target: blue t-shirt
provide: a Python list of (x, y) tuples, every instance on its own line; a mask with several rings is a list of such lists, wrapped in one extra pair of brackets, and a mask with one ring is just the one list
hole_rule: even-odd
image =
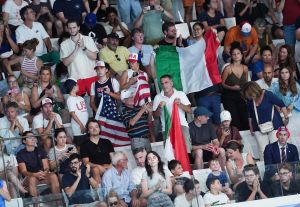
[(255, 74), (262, 72), (263, 72), (264, 66), (263, 62), (261, 61), (263, 60), (258, 60), (255, 64), (254, 62), (254, 67), (253, 67), (251, 80), (254, 81), (258, 80), (260, 78)]
[(65, 18), (69, 20), (72, 20), (81, 21), (83, 11), (84, 13), (85, 11), (84, 5), (82, 0), (57, 0), (54, 2), (53, 9), (54, 13), (56, 14), (60, 12), (63, 12)]
[(202, 22), (206, 21), (209, 27), (210, 26), (218, 25), (220, 24), (220, 20), (224, 18), (224, 17), (221, 12), (217, 11), (215, 12), (215, 16), (213, 17), (209, 16), (207, 12), (206, 11), (201, 13), (200, 14), (198, 18), (200, 22)]
[[(5, 200), (1, 195), (0, 198), (0, 207), (5, 207)], [(0, 189), (2, 189), (4, 185), (4, 182), (1, 178), (0, 180)]]
[(225, 172), (223, 171), (222, 171), (219, 176), (217, 176), (211, 173), (209, 174), (207, 179), (217, 178), (219, 180), (223, 187), (224, 187), (227, 182), (228, 184), (228, 180)]
[[(70, 206), (71, 205), (74, 204), (85, 204), (94, 202), (94, 201), (91, 195), (90, 186), (89, 181), (85, 174), (85, 169), (82, 169), (81, 172), (81, 178), (77, 187), (75, 191), (71, 196), (72, 197), (68, 197)], [(62, 178), (62, 188), (64, 189), (73, 185), (77, 178), (78, 177), (74, 175), (69, 172), (69, 173), (64, 174)]]

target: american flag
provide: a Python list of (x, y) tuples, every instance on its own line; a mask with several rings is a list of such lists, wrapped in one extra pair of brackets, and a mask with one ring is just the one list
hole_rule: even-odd
[(124, 124), (123, 121), (122, 117), (117, 108), (116, 103), (109, 95), (103, 92), (102, 93), (102, 97), (96, 114), (95, 119), (98, 120), (99, 124), (101, 128), (100, 136), (107, 139), (111, 141), (114, 147), (125, 146), (130, 144), (131, 142)]
[(150, 89), (149, 82), (148, 84), (147, 78), (144, 72), (139, 72), (137, 84), (137, 87), (134, 98), (134, 105), (137, 106), (141, 106), (145, 104), (147, 102), (151, 102)]

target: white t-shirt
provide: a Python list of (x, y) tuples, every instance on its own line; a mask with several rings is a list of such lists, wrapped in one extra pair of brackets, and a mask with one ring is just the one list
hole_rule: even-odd
[[(91, 60), (82, 49), (79, 49), (73, 61), (67, 66), (68, 70), (69, 77), (77, 80), (80, 79), (84, 79), (93, 77), (97, 75), (95, 69), (94, 71), (95, 64), (95, 60)], [(74, 50), (76, 45), (74, 41), (69, 38), (62, 42), (60, 52), (60, 59), (65, 58), (69, 56)], [(89, 51), (94, 52), (98, 52), (98, 50), (92, 38), (88, 36), (80, 35), (80, 38), (82, 38), (85, 46)]]
[[(268, 86), (263, 78), (256, 81), (256, 82), (261, 88), (262, 89), (267, 90), (271, 87), (269, 86)], [(278, 78), (272, 78), (272, 83), (271, 84), (275, 82), (278, 82)]]
[[(155, 96), (153, 103), (153, 111), (156, 111), (161, 101), (164, 101), (166, 104), (167, 109), (171, 116), (172, 113), (174, 99), (178, 98), (180, 99), (182, 104), (185, 105), (189, 105), (191, 104), (187, 97), (185, 93), (181, 91), (177, 91), (175, 88), (173, 94), (170, 98), (165, 96), (163, 91)], [(185, 113), (179, 106), (179, 114), (181, 125), (184, 126), (188, 127), (188, 123), (185, 117)], [(161, 116), (160, 114), (162, 126), (162, 130), (165, 131), (165, 119), (164, 114), (162, 109), (161, 112)]]
[(16, 39), (18, 44), (22, 44), (27, 40), (34, 39), (32, 38), (37, 38), (39, 42), (39, 43), (36, 48), (36, 52), (35, 52), (37, 56), (40, 56), (47, 53), (47, 48), (43, 41), (44, 39), (49, 38), (49, 35), (48, 34), (41, 23), (37, 22), (33, 22), (33, 24), (32, 28), (30, 28), (23, 24), (19, 26), (16, 30)]
[(160, 185), (162, 189), (165, 189), (167, 186), (167, 181), (171, 179), (170, 176), (169, 172), (167, 171), (165, 167), (164, 168), (165, 177), (164, 178), (161, 174), (157, 173), (152, 174), (152, 179), (148, 176), (146, 171), (144, 172), (142, 176), (142, 180), (144, 180), (147, 182), (147, 186), (150, 190), (150, 188), (154, 188), (156, 184), (157, 184), (159, 180), (160, 181)]
[[(35, 130), (39, 128), (41, 128), (45, 129), (47, 126), (49, 122), (49, 120), (45, 119), (42, 112), (40, 113), (33, 118), (32, 128)], [(59, 114), (56, 113), (56, 117), (60, 124), (62, 124), (62, 120)]]
[(18, 165), (15, 155), (11, 154), (12, 155), (3, 154), (1, 155), (0, 156), (0, 160), (1, 158), (0, 165), (0, 171), (4, 171), (3, 159), (4, 157), (4, 162), (6, 167), (10, 166), (16, 168), (14, 167), (18, 167)]
[[(105, 29), (106, 33), (109, 34), (112, 32), (113, 28), (108, 22), (104, 22), (106, 23), (101, 23)], [(124, 36), (124, 34), (119, 26), (118, 25), (116, 33), (119, 35), (119, 38), (123, 38)], [(128, 29), (127, 25), (123, 22), (121, 22), (122, 26), (126, 29), (128, 30)]]
[(222, 193), (217, 194), (219, 195), (214, 195), (209, 192), (207, 192), (204, 196), (203, 198), (204, 200), (205, 205), (209, 205), (214, 206), (226, 204), (229, 202), (229, 199), (226, 194)]
[[(67, 100), (67, 105), (69, 112), (75, 112), (76, 115), (83, 125), (84, 125), (84, 127), (88, 120), (88, 114), (86, 104), (84, 100), (81, 96), (69, 96)], [(81, 132), (79, 124), (72, 118), (71, 120), (72, 132), (74, 136), (79, 136), (83, 135)]]
[(138, 166), (132, 170), (131, 174), (131, 178), (132, 182), (136, 185), (140, 185), (143, 175), (146, 171), (145, 167), (142, 167)]
[[(114, 90), (114, 93), (118, 93), (120, 90), (120, 85), (118, 81), (116, 79), (112, 78), (111, 78), (113, 90)], [(91, 96), (95, 96), (95, 82), (93, 82), (91, 86), (90, 96), (91, 94)], [(102, 83), (103, 84), (106, 82)], [(109, 80), (108, 78), (107, 80)]]
[[(175, 206), (176, 207), (204, 207), (205, 205), (204, 206), (204, 201), (201, 195), (197, 196), (199, 197), (197, 198), (193, 198), (192, 202), (187, 201), (186, 197), (186, 193), (185, 193), (183, 194), (182, 194), (176, 197), (174, 202)], [(197, 200), (198, 199), (198, 202)]]
[(2, 11), (8, 13), (8, 24), (15, 26), (18, 26), (22, 24), (23, 22), (23, 21), (20, 15), (20, 10), (28, 4), (27, 2), (23, 0), (21, 5), (20, 6), (16, 5), (16, 3), (12, 0), (7, 0), (3, 6)]

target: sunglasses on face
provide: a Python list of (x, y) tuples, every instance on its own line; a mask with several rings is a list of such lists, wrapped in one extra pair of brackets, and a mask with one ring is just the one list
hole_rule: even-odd
[(109, 205), (110, 207), (115, 206), (119, 205), (118, 204), (118, 202), (117, 201), (109, 203)]

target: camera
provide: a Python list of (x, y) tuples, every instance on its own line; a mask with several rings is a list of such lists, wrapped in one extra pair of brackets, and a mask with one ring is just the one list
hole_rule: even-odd
[(146, 7), (148, 11), (153, 10), (155, 10), (155, 6), (154, 5), (150, 5)]

